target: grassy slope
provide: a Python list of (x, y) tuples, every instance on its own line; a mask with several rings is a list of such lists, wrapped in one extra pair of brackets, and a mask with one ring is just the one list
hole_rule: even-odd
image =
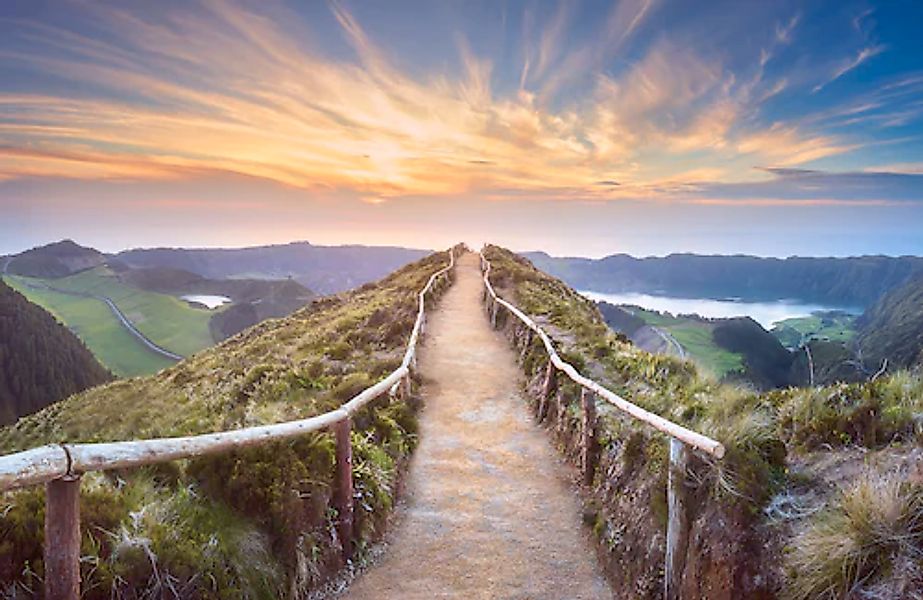
[(174, 296), (146, 291), (121, 283), (107, 267), (98, 267), (60, 279), (42, 279), (7, 275), (8, 282), (31, 300), (51, 311), (81, 337), (102, 362), (120, 376), (133, 376), (153, 373), (174, 363), (148, 349), (122, 327), (106, 305), (97, 300), (75, 297), (41, 288), (47, 286), (62, 290), (110, 297), (138, 330), (158, 345), (181, 355), (190, 355), (214, 344), (208, 325), (213, 311), (194, 308)]
[[(413, 264), (378, 282), (341, 296), (322, 299), (286, 318), (267, 321), (153, 376), (113, 383), (70, 398), (0, 431), (0, 451), (9, 452), (52, 442), (112, 440), (200, 433), (305, 417), (329, 411), (398, 366), (416, 314), (416, 294), (432, 272), (446, 264), (447, 254), (439, 253)], [(159, 580), (168, 573), (187, 586), (187, 595), (277, 597), (283, 589), (305, 589), (315, 585), (337, 557), (328, 505), (333, 475), (332, 439), (325, 433), (248, 451), (167, 465), (157, 470), (119, 474), (129, 482), (119, 492), (111, 479), (93, 475), (84, 486), (85, 523), (84, 554), (100, 557), (100, 568), (83, 576), (98, 591), (90, 597), (107, 597), (118, 588), (156, 590), (156, 584), (146, 554), (111, 553), (120, 536), (149, 540), (149, 549), (158, 556)], [(415, 444), (415, 418), (412, 404), (381, 399), (356, 417), (353, 438), (359, 549), (375, 536), (392, 501), (399, 467)], [(3, 574), (3, 564), (40, 563), (36, 514), (43, 502), (39, 490), (26, 490), (0, 499), (0, 540), (0, 579), (9, 583), (21, 570)], [(140, 511), (145, 518), (132, 520), (128, 513)], [(211, 546), (206, 543), (213, 535), (217, 542)]]
[(719, 379), (730, 373), (743, 370), (744, 366), (743, 357), (739, 354), (730, 352), (718, 346), (714, 341), (712, 335), (712, 327), (707, 323), (694, 319), (670, 316), (647, 310), (635, 310), (635, 313), (649, 324), (664, 330), (673, 336), (698, 366)]
[[(486, 254), (493, 264), (493, 281), (498, 290), (528, 313), (551, 325), (560, 348), (577, 368), (645, 408), (722, 441), (729, 450), (724, 460), (700, 473), (700, 502), (743, 504), (751, 516), (751, 528), (762, 528), (763, 509), (771, 498), (784, 496), (797, 486), (807, 486), (822, 496), (836, 489), (821, 477), (790, 476), (786, 457), (824, 448), (830, 451), (854, 445), (871, 449), (885, 449), (907, 455), (923, 446), (923, 426), (917, 416), (923, 412), (923, 376), (900, 373), (865, 384), (843, 384), (811, 389), (787, 389), (758, 394), (701, 378), (693, 366), (670, 357), (649, 355), (625, 342), (609, 331), (595, 306), (561, 282), (535, 270), (529, 262), (501, 248), (489, 247)], [(819, 597), (825, 588), (836, 597), (855, 586), (889, 585), (901, 574), (890, 547), (906, 542), (901, 523), (883, 523), (895, 532), (876, 531), (889, 542), (865, 550), (867, 560), (856, 565), (855, 554), (839, 551), (868, 544), (863, 528), (843, 525), (838, 531), (824, 531), (829, 544), (822, 552), (812, 552), (810, 547), (829, 516), (843, 513), (845, 499), (856, 495), (846, 491), (842, 497), (832, 495), (819, 513), (795, 515), (781, 534), (786, 547), (785, 572), (771, 574), (780, 578), (783, 597)], [(631, 442), (633, 426), (625, 427), (623, 419), (604, 418), (602, 438), (609, 452), (618, 452), (619, 438)], [(912, 498), (897, 515), (911, 514), (914, 523), (923, 523), (923, 481), (910, 482), (902, 497)], [(644, 450), (632, 459), (642, 464), (664, 464), (663, 445), (643, 443)], [(539, 350), (536, 358), (531, 354), (524, 365), (530, 374), (540, 372), (544, 362)], [(923, 531), (913, 532), (913, 552), (923, 553)], [(609, 530), (621, 531), (619, 522), (595, 525), (601, 537)], [(865, 494), (865, 508), (882, 500), (874, 494)], [(607, 538), (610, 552), (620, 552)], [(744, 553), (753, 561), (753, 549)], [(635, 559), (630, 555), (622, 558), (629, 563)], [(832, 574), (826, 580), (816, 573)]]
[(44, 289), (37, 289), (26, 285), (28, 278), (7, 275), (3, 278), (9, 285), (24, 295), (31, 301), (43, 307), (71, 329), (87, 346), (99, 361), (120, 377), (131, 377), (154, 373), (175, 363), (148, 349), (123, 327), (104, 303), (91, 298), (81, 298)]
[(842, 314), (817, 313), (806, 317), (792, 318), (781, 321), (772, 329), (772, 333), (786, 346), (790, 348), (798, 348), (803, 341), (813, 339), (823, 339), (839, 342), (849, 342), (855, 335), (854, 325), (856, 317), (852, 315)]
[(213, 313), (209, 310), (193, 308), (188, 303), (173, 296), (146, 291), (121, 283), (112, 271), (104, 266), (50, 282), (56, 288), (109, 297), (143, 334), (162, 347), (182, 355), (189, 355), (214, 344), (208, 329), (208, 321)]

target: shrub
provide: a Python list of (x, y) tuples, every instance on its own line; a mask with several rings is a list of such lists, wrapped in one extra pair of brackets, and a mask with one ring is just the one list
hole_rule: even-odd
[(813, 518), (812, 522), (792, 540), (786, 554), (785, 563), (788, 580), (786, 596), (793, 599), (860, 597), (869, 598), (920, 598), (923, 584), (923, 488), (920, 484), (903, 481), (896, 475), (879, 475), (867, 472), (851, 487), (843, 490), (831, 505)]

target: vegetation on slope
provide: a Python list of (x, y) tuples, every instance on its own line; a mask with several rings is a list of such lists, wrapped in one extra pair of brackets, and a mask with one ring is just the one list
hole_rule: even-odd
[(851, 341), (855, 334), (855, 316), (844, 311), (818, 311), (809, 316), (786, 319), (779, 322), (773, 327), (772, 332), (786, 348), (797, 349), (808, 341), (815, 340), (829, 341), (845, 343)]
[(71, 330), (92, 352), (96, 359), (119, 377), (131, 377), (153, 373), (173, 365), (174, 361), (152, 351), (137, 340), (117, 319), (106, 304), (94, 298), (75, 296), (42, 288), (33, 288), (25, 285), (26, 278), (6, 275), (3, 280), (31, 301), (51, 313)]
[[(698, 485), (692, 540), (700, 540), (688, 558), (697, 574), (683, 585), (700, 586), (689, 597), (706, 596), (711, 579), (725, 572), (724, 585), (742, 585), (744, 578), (764, 592), (798, 597), (800, 570), (797, 559), (785, 572), (766, 573), (766, 551), (785, 544), (789, 556), (805, 556), (810, 539), (801, 534), (776, 533), (781, 539), (765, 539), (764, 516), (770, 500), (805, 482), (806, 475), (790, 471), (792, 464), (785, 456), (799, 456), (816, 448), (838, 449), (857, 445), (874, 450), (886, 447), (898, 452), (918, 451), (923, 439), (923, 378), (903, 372), (867, 383), (755, 393), (701, 377), (694, 366), (672, 357), (650, 355), (632, 346), (607, 328), (595, 305), (559, 281), (535, 269), (527, 260), (500, 248), (488, 247), (485, 252), (492, 265), (492, 280), (499, 292), (544, 324), (564, 355), (577, 369), (647, 409), (722, 441), (728, 450), (722, 462), (703, 461), (694, 467)], [(605, 477), (594, 482), (601, 505), (595, 509), (594, 527), (606, 549), (609, 564), (633, 582), (656, 577), (657, 561), (650, 557), (650, 571), (642, 572), (637, 548), (651, 543), (649, 535), (636, 534), (648, 522), (664, 527), (665, 445), (655, 442), (660, 436), (601, 405), (603, 455), (610, 457)], [(864, 566), (862, 585), (868, 589), (892, 583), (897, 565), (884, 546), (868, 550), (878, 561)], [(535, 342), (525, 355), (524, 368), (533, 379), (542, 377), (545, 355)], [(576, 390), (568, 390), (566, 411), (572, 421), (579, 415)], [(788, 517), (807, 527), (821, 519), (820, 511)], [(830, 483), (821, 479), (809, 482), (820, 497), (830, 493)], [(651, 583), (634, 595), (656, 597), (661, 588)], [(848, 557), (828, 556), (846, 574), (849, 570)], [(905, 510), (923, 521), (917, 505), (906, 505)], [(639, 501), (647, 503), (645, 514), (638, 514)], [(829, 510), (836, 510), (836, 499), (830, 498)]]
[(10, 257), (6, 267), (8, 273), (32, 277), (49, 278), (58, 278), (101, 265), (105, 260), (105, 256), (97, 250), (81, 246), (70, 240), (65, 240), (44, 246), (35, 248)]
[(917, 278), (888, 293), (862, 315), (858, 321), (859, 332), (856, 341), (863, 360), (873, 372), (878, 370), (886, 359), (890, 368), (905, 368), (918, 364), (923, 364), (923, 278)]
[[(317, 433), (288, 442), (202, 459), (166, 464), (157, 468), (89, 476), (83, 500), (83, 582), (89, 598), (160, 596), (242, 598), (297, 596), (314, 587), (340, 565), (340, 542), (336, 537), (330, 500), (334, 458), (333, 440), (329, 433)], [(404, 268), (381, 281), (340, 296), (323, 298), (286, 318), (266, 321), (157, 375), (109, 384), (63, 401), (0, 432), (0, 451), (9, 452), (51, 442), (100, 441), (194, 434), (308, 417), (333, 409), (398, 366), (416, 316), (417, 294), (431, 274), (447, 263), (447, 253), (437, 253)], [(356, 542), (361, 553), (380, 532), (395, 495), (401, 467), (416, 443), (415, 402), (380, 398), (355, 417), (353, 434), (356, 506)], [(24, 587), (42, 571), (40, 548), (43, 493), (34, 489), (7, 494), (0, 502), (0, 579), (9, 587)]]
[(70, 395), (111, 380), (112, 376), (98, 363), (90, 352), (76, 337), (49, 314), (0, 281), (0, 424), (11, 423), (21, 416), (32, 413)]

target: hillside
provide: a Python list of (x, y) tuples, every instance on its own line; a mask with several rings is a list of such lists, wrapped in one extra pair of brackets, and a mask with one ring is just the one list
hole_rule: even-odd
[(897, 369), (923, 364), (923, 277), (918, 277), (886, 294), (857, 320), (858, 331), (855, 342), (868, 369), (874, 372), (883, 366), (885, 359), (890, 370)]
[(35, 248), (9, 257), (6, 266), (6, 272), (18, 275), (33, 277), (52, 278), (64, 277), (84, 270), (99, 266), (105, 262), (105, 255), (94, 249), (81, 246), (70, 240), (65, 240)]
[(689, 254), (675, 254), (664, 257), (637, 258), (622, 254), (614, 255), (599, 259), (552, 257), (544, 253), (523, 253), (539, 268), (578, 289), (611, 293), (634, 292), (685, 297), (722, 298), (740, 298), (746, 300), (798, 299), (802, 301), (824, 303), (836, 306), (869, 306), (885, 293), (915, 275), (923, 273), (923, 257), (866, 256), (845, 258), (815, 258), (795, 257), (783, 259), (746, 256), (709, 256)]
[(23, 296), (0, 281), (0, 424), (12, 423), (19, 417), (33, 413), (68, 396), (111, 380), (112, 376), (95, 359), (88, 349), (69, 331), (44, 310), (30, 302)]
[(231, 299), (231, 306), (214, 312), (209, 321), (209, 328), (215, 341), (221, 341), (265, 319), (285, 316), (309, 303), (315, 294), (294, 280), (242, 279), (210, 279), (188, 271), (166, 267), (132, 268), (115, 259), (108, 263), (117, 270), (120, 281), (144, 290), (173, 295), (214, 295)]
[(128, 250), (117, 255), (118, 259), (133, 267), (165, 267), (187, 271), (212, 279), (244, 278), (257, 279), (285, 279), (291, 277), (309, 289), (321, 294), (337, 293), (373, 281), (406, 264), (427, 255), (429, 251), (392, 247), (356, 246), (316, 246), (304, 241), (289, 244), (233, 249), (187, 249), (165, 248)]
[[(330, 433), (317, 433), (284, 443), (111, 476), (92, 474), (84, 476), (82, 503), (84, 540), (82, 584), (88, 598), (162, 597), (166, 581), (183, 597), (272, 598), (291, 595), (302, 597), (343, 565), (329, 504), (333, 477), (333, 441)], [(431, 274), (448, 263), (448, 253), (437, 253), (403, 268), (380, 281), (342, 295), (323, 298), (285, 318), (266, 321), (155, 375), (112, 383), (72, 397), (0, 431), (0, 453), (54, 442), (115, 440), (203, 433), (307, 417), (329, 411), (398, 367), (417, 314), (417, 294)], [(361, 553), (381, 534), (406, 460), (416, 443), (416, 402), (382, 397), (355, 416), (353, 434), (356, 506), (356, 545)], [(22, 580), (26, 565), (40, 570), (42, 490), (34, 488), (0, 496), (0, 580), (6, 585)]]
[[(697, 459), (691, 468), (696, 487), (682, 598), (831, 598), (860, 597), (902, 598), (923, 587), (923, 574), (915, 562), (923, 551), (922, 509), (923, 483), (919, 467), (923, 436), (918, 417), (923, 411), (923, 377), (901, 371), (870, 382), (756, 392), (703, 378), (693, 364), (667, 356), (650, 355), (610, 333), (596, 305), (565, 284), (535, 269), (528, 260), (498, 247), (487, 247), (495, 289), (549, 330), (561, 353), (581, 371), (640, 406), (721, 441), (728, 450), (722, 461)], [(600, 405), (602, 460), (589, 492), (586, 518), (593, 526), (607, 574), (615, 582), (635, 582), (619, 598), (662, 598), (662, 543), (665, 524), (666, 446), (664, 436), (623, 417), (608, 405)], [(579, 429), (579, 394), (570, 386), (559, 397), (564, 406), (553, 412), (560, 421), (549, 424), (569, 453), (574, 453), (570, 435)], [(541, 387), (547, 358), (536, 341), (515, 328), (507, 331), (515, 343), (523, 345), (522, 362), (530, 387)]]
[(633, 306), (618, 306), (599, 301), (598, 307), (606, 323), (616, 331), (625, 335), (639, 348), (652, 353), (691, 359), (702, 371), (722, 380), (746, 382), (760, 389), (780, 388), (801, 383), (792, 369), (794, 354), (785, 349), (773, 334), (769, 333), (753, 320), (747, 317), (716, 319), (708, 319), (695, 315), (670, 315)]

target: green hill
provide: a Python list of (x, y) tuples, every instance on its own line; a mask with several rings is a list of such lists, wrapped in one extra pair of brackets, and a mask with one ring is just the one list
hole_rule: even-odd
[(861, 353), (862, 359), (870, 371), (875, 372), (887, 361), (889, 369), (904, 368), (923, 363), (923, 277), (918, 277), (895, 289), (884, 296), (864, 313), (857, 321), (858, 333), (856, 337), (856, 344)]
[(19, 417), (35, 412), (70, 395), (111, 380), (112, 376), (98, 363), (90, 352), (76, 337), (49, 314), (0, 281), (0, 424), (12, 423)]
[(32, 277), (53, 278), (64, 277), (80, 271), (99, 266), (105, 262), (105, 255), (94, 249), (81, 246), (70, 240), (65, 240), (32, 249), (10, 257), (6, 265), (6, 272), (14, 274)]
[[(186, 598), (272, 598), (304, 595), (342, 565), (329, 502), (334, 474), (333, 438), (326, 431), (270, 446), (110, 475), (84, 475), (82, 500), (83, 542), (82, 577), (86, 598), (162, 597), (166, 580)], [(120, 381), (79, 394), (0, 430), (0, 452), (10, 452), (52, 442), (118, 440), (203, 433), (308, 417), (334, 408), (399, 366), (417, 313), (417, 294), (431, 274), (449, 262), (447, 253), (437, 253), (408, 266), (378, 282), (338, 296), (323, 298), (285, 318), (268, 320), (152, 376)], [(353, 435), (356, 504), (356, 540), (360, 553), (381, 533), (399, 483), (400, 472), (416, 442), (415, 402), (380, 398), (355, 417)], [(8, 586), (33, 571), (41, 575), (41, 530), (42, 490), (33, 488), (0, 496), (0, 580)]]

